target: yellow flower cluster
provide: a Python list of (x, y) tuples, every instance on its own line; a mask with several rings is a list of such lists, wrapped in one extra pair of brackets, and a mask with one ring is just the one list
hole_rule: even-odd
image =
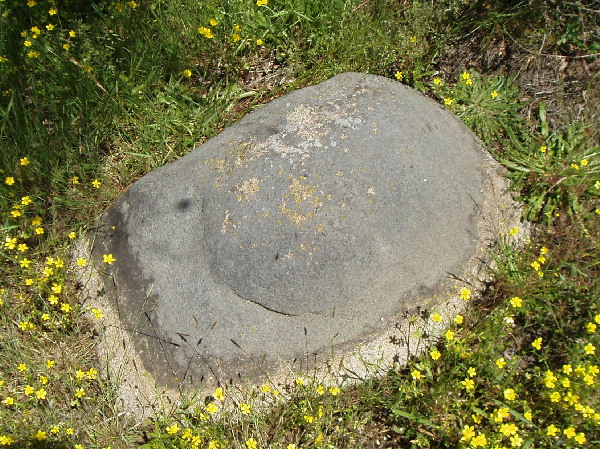
[(199, 33), (205, 36), (206, 38), (210, 39), (214, 38), (214, 35), (211, 28), (206, 27), (202, 26), (198, 28), (198, 33)]
[(473, 81), (470, 73), (468, 72), (463, 72), (461, 75), (462, 80), (464, 81), (466, 85), (472, 85), (473, 83)]
[(125, 2), (126, 3), (119, 2), (115, 2), (111, 3), (111, 7), (115, 9), (118, 13), (122, 13), (125, 11), (126, 7), (128, 7), (132, 10), (136, 10), (139, 5), (138, 3), (132, 0), (133, 1)]
[(546, 247), (542, 247), (540, 251), (540, 253), (536, 260), (530, 263), (530, 266), (534, 269), (536, 273), (539, 277), (543, 277), (544, 275), (543, 268), (542, 270), (543, 266), (547, 261), (547, 256), (546, 258), (547, 251), (548, 251)]

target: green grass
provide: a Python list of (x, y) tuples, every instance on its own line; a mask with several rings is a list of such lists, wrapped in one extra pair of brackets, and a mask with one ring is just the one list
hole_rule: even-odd
[[(546, 95), (540, 102), (518, 75), (531, 68), (517, 63), (558, 53), (554, 66), (567, 59), (572, 66), (596, 62), (598, 12), (591, 1), (578, 1), (558, 6), (548, 1), (519, 3), (448, 0), (434, 2), (325, 0), (269, 0), (265, 6), (243, 0), (194, 2), (87, 2), (0, 2), (0, 365), (0, 444), (8, 447), (161, 448), (196, 447), (324, 448), (395, 447), (482, 448), (539, 447), (590, 448), (599, 446), (598, 352), (600, 348), (599, 230), (600, 226), (600, 167), (596, 104), (585, 99), (598, 97), (593, 71), (578, 71), (587, 96)], [(449, 331), (422, 355), (376, 379), (333, 385), (306, 375), (290, 386), (264, 385), (243, 393), (226, 388), (207, 398), (190, 398), (142, 423), (123, 416), (116, 407), (115, 383), (99, 377), (100, 366), (94, 355), (94, 320), (103, 320), (102, 311), (83, 305), (70, 261), (70, 246), (108, 205), (138, 177), (185, 154), (254, 108), (284, 93), (350, 70), (396, 78), (436, 99), (470, 126), (504, 166), (531, 228), (530, 238), (520, 250), (512, 243), (518, 228), (499, 238), (492, 278), (481, 292), (472, 292), (467, 312), (447, 324)], [(505, 64), (485, 64), (469, 59), (507, 41), (515, 57)], [(438, 319), (432, 312), (410, 318), (417, 324)], [(579, 112), (576, 117), (556, 109), (557, 102)]]

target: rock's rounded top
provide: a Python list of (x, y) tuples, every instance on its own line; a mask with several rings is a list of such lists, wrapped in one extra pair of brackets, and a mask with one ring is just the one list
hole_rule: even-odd
[(293, 96), (254, 113), (248, 129), (233, 128), (213, 151), (205, 151), (202, 170), (205, 248), (212, 274), (241, 297), (276, 312), (295, 316), (310, 314), (346, 316), (359, 312), (366, 322), (389, 315), (401, 303), (402, 293), (420, 285), (431, 289), (450, 268), (456, 270), (474, 245), (476, 203), (481, 201), (482, 167), (489, 162), (476, 140), (441, 107), (395, 81), (347, 74)]
[[(124, 323), (135, 332), (134, 339), (146, 365), (158, 376), (184, 372), (201, 376), (249, 376), (274, 363), (328, 350), (332, 344), (348, 345), (377, 335), (383, 325), (404, 311), (424, 304), (444, 286), (450, 273), (461, 274), (477, 255), (484, 203), (492, 197), (488, 180), (496, 165), (469, 130), (455, 116), (421, 94), (397, 82), (376, 76), (346, 72), (318, 85), (292, 92), (254, 111), (183, 158), (153, 172), (136, 182), (103, 216), (104, 228), (96, 235), (94, 254), (98, 261), (104, 253), (114, 253), (112, 297), (116, 298)], [(157, 367), (156, 357), (164, 357), (170, 369)]]

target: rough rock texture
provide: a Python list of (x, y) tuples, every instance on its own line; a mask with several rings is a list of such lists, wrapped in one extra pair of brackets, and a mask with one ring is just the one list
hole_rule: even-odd
[[(421, 94), (395, 81), (371, 75), (344, 73), (318, 85), (292, 92), (253, 112), (178, 161), (158, 169), (139, 180), (102, 216), (98, 231), (87, 239), (106, 291), (102, 304), (114, 312), (112, 326), (124, 328), (134, 350), (132, 356), (159, 384), (217, 382), (259, 378), (280, 372), (287, 364), (301, 370), (308, 354), (350, 353), (359, 344), (386, 343), (403, 313), (456, 293), (450, 280), (471, 274), (486, 242), (498, 228), (502, 181), (496, 165), (469, 130), (455, 116)], [(111, 266), (102, 263), (102, 254), (112, 254), (117, 259)]]

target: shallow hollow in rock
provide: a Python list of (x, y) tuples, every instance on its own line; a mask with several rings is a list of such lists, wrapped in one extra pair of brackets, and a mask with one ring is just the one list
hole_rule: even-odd
[[(472, 276), (485, 247), (498, 230), (504, 182), (493, 159), (485, 152), (476, 138), (455, 116), (421, 94), (397, 82), (373, 75), (344, 73), (318, 85), (294, 91), (258, 109), (179, 160), (155, 170), (133, 184), (102, 216), (97, 231), (87, 239), (105, 289), (104, 304), (116, 316), (111, 325), (125, 329), (136, 358), (159, 384), (217, 382), (271, 376), (287, 364), (301, 364), (308, 354), (351, 351), (361, 344), (388, 339), (403, 313), (454, 293), (452, 279)], [(116, 260), (111, 266), (103, 263), (103, 254), (112, 254)]]

